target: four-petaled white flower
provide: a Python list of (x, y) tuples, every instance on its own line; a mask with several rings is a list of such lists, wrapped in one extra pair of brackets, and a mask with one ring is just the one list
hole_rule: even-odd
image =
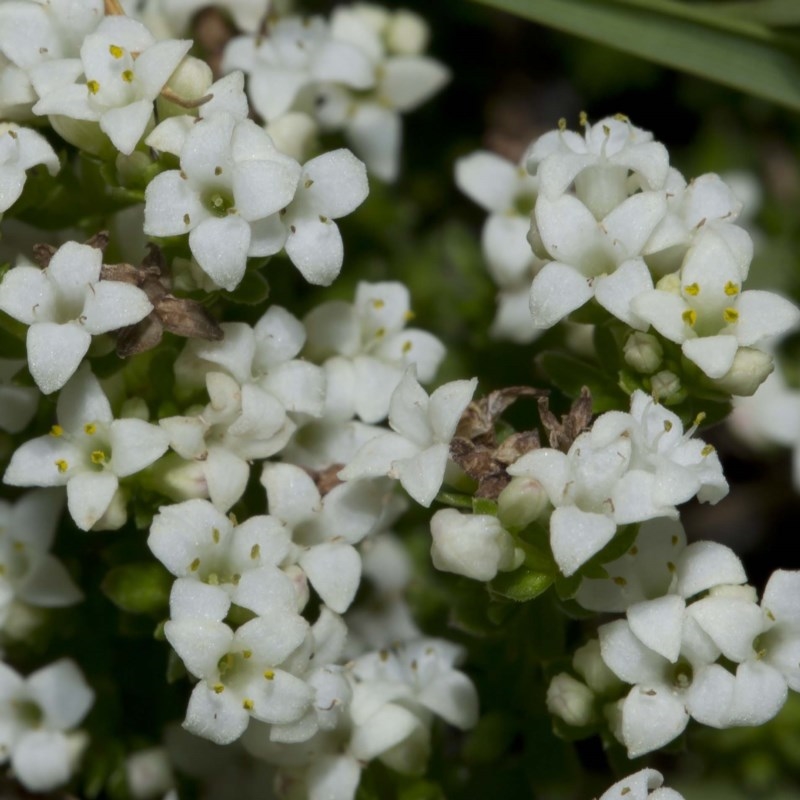
[(77, 370), (92, 341), (92, 336), (137, 323), (154, 309), (145, 293), (137, 287), (123, 282), (100, 280), (103, 256), (101, 249), (68, 241), (53, 255), (46, 269), (30, 266), (17, 266), (7, 273), (0, 284), (0, 310), (29, 326), (26, 342), (29, 370), (42, 392), (49, 394), (61, 388)]
[(25, 185), (28, 169), (43, 163), (51, 175), (55, 175), (59, 170), (60, 164), (57, 155), (44, 137), (36, 131), (8, 122), (0, 122), (0, 215), (12, 206), (20, 196)]
[(0, 661), (0, 719), (4, 720), (0, 733), (0, 764), (9, 759), (15, 775), (26, 788), (33, 792), (48, 792), (67, 782), (72, 774), (86, 741), (84, 734), (73, 730), (82, 720), (94, 702), (94, 694), (75, 663), (68, 659), (62, 659), (38, 670), (24, 679), (7, 665)]
[(130, 476), (150, 465), (166, 451), (169, 443), (169, 436), (158, 427), (139, 419), (114, 419), (108, 399), (90, 369), (85, 364), (60, 392), (57, 404), (58, 424), (53, 426), (49, 434), (24, 442), (14, 453), (3, 479), (5, 483), (18, 486), (66, 486), (69, 511), (76, 525), (83, 530), (88, 530), (100, 520), (110, 507), (119, 487), (120, 478)]

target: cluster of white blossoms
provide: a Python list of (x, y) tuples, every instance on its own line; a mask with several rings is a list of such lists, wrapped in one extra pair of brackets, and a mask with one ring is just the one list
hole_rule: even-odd
[[(522, 342), (532, 339), (536, 330), (547, 329), (591, 302), (627, 327), (626, 362), (636, 372), (648, 377), (647, 387), (665, 398), (678, 393), (687, 374), (687, 361), (707, 383), (730, 394), (751, 395), (771, 371), (771, 356), (756, 345), (797, 325), (800, 315), (793, 304), (769, 291), (743, 290), (753, 253), (751, 237), (736, 222), (743, 207), (729, 187), (714, 173), (688, 181), (670, 164), (666, 148), (620, 115), (591, 125), (583, 118), (584, 135), (567, 130), (565, 123), (531, 143), (522, 161), (528, 172), (491, 153), (479, 152), (458, 161), (455, 177), (461, 189), (490, 213), (483, 232), (483, 249), (490, 271), (501, 289), (494, 335)], [(525, 316), (523, 295), (527, 289), (530, 315)], [(676, 353), (672, 360), (664, 354), (669, 348)], [(523, 229), (531, 248), (524, 248)]]
[(786, 701), (788, 690), (800, 688), (800, 671), (796, 654), (800, 651), (800, 573), (777, 570), (768, 581), (759, 604), (738, 557), (726, 546), (705, 540), (688, 544), (680, 524), (660, 522), (643, 525), (633, 546), (622, 557), (604, 565), (606, 577), (583, 579), (575, 599), (585, 608), (599, 613), (624, 613), (625, 617), (601, 625), (596, 638), (575, 652), (572, 665), (579, 678), (564, 672), (554, 677), (548, 691), (548, 708), (569, 725), (581, 728), (605, 721), (633, 759), (667, 744), (682, 733), (691, 719), (716, 728), (761, 725), (776, 715)]
[[(546, 703), (564, 723), (596, 733), (605, 723), (634, 758), (678, 737), (691, 719), (717, 728), (760, 724), (775, 715), (800, 680), (800, 573), (776, 571), (758, 601), (738, 558), (722, 544), (685, 541), (677, 507), (692, 500), (716, 504), (729, 490), (717, 454), (673, 411), (658, 403), (679, 396), (684, 380), (726, 393), (751, 394), (771, 369), (770, 356), (754, 346), (800, 320), (794, 305), (765, 291), (742, 291), (752, 253), (750, 238), (736, 223), (739, 205), (719, 178), (710, 174), (687, 184), (652, 137), (621, 118), (603, 120), (580, 135), (561, 129), (537, 139), (519, 166), (482, 151), (458, 162), (457, 184), (488, 212), (482, 247), (501, 294), (492, 333), (523, 343), (591, 302), (617, 327), (620, 357), (642, 380), (626, 386), (631, 405), (593, 417), (588, 392), (559, 423), (540, 390), (508, 386), (476, 400), (477, 379), (434, 383), (447, 351), (436, 336), (413, 327), (410, 291), (398, 281), (358, 282), (351, 300), (314, 294), (335, 281), (345, 261), (339, 221), (365, 202), (369, 173), (389, 182), (399, 175), (402, 113), (421, 105), (449, 80), (448, 69), (425, 55), (429, 29), (415, 13), (359, 3), (339, 6), (327, 18), (288, 16), (266, 1), (236, 0), (221, 7), (226, 32), (217, 72), (188, 52), (201, 0), (6, 0), (0, 3), (0, 215), (15, 264), (0, 273), (0, 336), (15, 346), (0, 359), (0, 463), (14, 502), (0, 501), (0, 647), (29, 677), (0, 661), (0, 762), (30, 791), (50, 791), (72, 780), (88, 742), (109, 720), (79, 728), (95, 699), (116, 690), (112, 676), (91, 689), (70, 653), (80, 609), (56, 636), (44, 623), (85, 598), (118, 606), (120, 631), (140, 636), (141, 616), (152, 615), (161, 655), (171, 646), (168, 678), (188, 699), (182, 727), (195, 736), (268, 765), (281, 798), (354, 800), (364, 770), (375, 761), (404, 776), (422, 775), (440, 723), (466, 732), (479, 722), (467, 647), (420, 631), (406, 600), (416, 586), (409, 545), (393, 529), (409, 503), (454, 505), (431, 515), (431, 559), (435, 569), (499, 586), (534, 573), (542, 592), (554, 583), (587, 611), (620, 615), (575, 653), (572, 672), (553, 677)], [(178, 796), (167, 749), (127, 752), (139, 733), (125, 731), (119, 765), (94, 768), (118, 781), (125, 760), (131, 797)], [(275, 302), (265, 305), (267, 259), (282, 252), (305, 278), (304, 315)], [(610, 788), (601, 800), (680, 800), (653, 770), (642, 770)], [(498, 419), (512, 401), (536, 396), (541, 425), (515, 433)], [(14, 224), (37, 218), (65, 227), (30, 253)], [(354, 149), (320, 150), (318, 137), (338, 131)], [(61, 650), (46, 663), (34, 634)]]

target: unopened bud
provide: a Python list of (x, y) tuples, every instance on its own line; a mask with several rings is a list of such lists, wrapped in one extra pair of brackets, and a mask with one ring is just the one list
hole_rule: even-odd
[(412, 56), (421, 54), (427, 47), (429, 39), (429, 29), (425, 21), (419, 15), (407, 10), (399, 10), (392, 15), (386, 31), (386, 43), (390, 52), (400, 55)]
[(617, 687), (621, 686), (621, 682), (617, 677), (608, 667), (603, 660), (601, 654), (599, 640), (593, 638), (575, 651), (572, 662), (573, 666), (589, 687), (597, 694), (604, 694)]
[(498, 571), (515, 569), (521, 562), (512, 538), (496, 517), (489, 515), (474, 515), (462, 514), (453, 508), (437, 511), (431, 521), (432, 544), (431, 555), (434, 566), (438, 569), (482, 581), (488, 581), (494, 578)]
[(306, 160), (316, 147), (318, 127), (313, 118), (302, 112), (287, 112), (267, 124), (265, 128), (278, 150), (302, 163)]
[(737, 351), (732, 365), (729, 371), (715, 382), (716, 386), (733, 395), (740, 396), (751, 396), (766, 379), (773, 370), (773, 360), (771, 355), (757, 348), (745, 347), (740, 347)]
[(657, 338), (653, 335), (641, 332), (634, 332), (626, 341), (623, 349), (625, 362), (633, 369), (642, 374), (652, 374), (660, 367), (663, 357), (663, 349)]
[(582, 727), (588, 725), (594, 717), (594, 694), (587, 686), (566, 673), (560, 673), (552, 679), (547, 691), (546, 702), (549, 711), (560, 718), (569, 725), (575, 727)]
[(678, 376), (668, 370), (664, 370), (652, 376), (651, 383), (651, 391), (657, 402), (662, 403), (675, 399), (683, 392), (682, 384)]
[(128, 786), (131, 796), (137, 800), (150, 800), (148, 798), (161, 797), (175, 784), (166, 750), (160, 746), (136, 752), (127, 758), (125, 764), (125, 772)]
[[(166, 88), (176, 97), (185, 102), (191, 103), (205, 96), (213, 81), (213, 75), (210, 67), (205, 61), (191, 56), (186, 56), (172, 74)], [(160, 120), (173, 116), (187, 114), (187, 108), (160, 96), (157, 101), (157, 106)]]
[(712, 587), (709, 591), (709, 596), (720, 597), (743, 600), (754, 604), (758, 602), (758, 596), (754, 587), (748, 584), (743, 585), (723, 584), (718, 586)]
[(548, 507), (549, 501), (548, 495), (538, 480), (528, 477), (518, 476), (513, 478), (500, 494), (498, 498), (498, 515), (503, 525), (512, 528), (522, 529), (540, 517)]

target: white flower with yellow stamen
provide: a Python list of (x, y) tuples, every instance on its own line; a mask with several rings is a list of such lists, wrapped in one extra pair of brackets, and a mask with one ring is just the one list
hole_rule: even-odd
[(121, 153), (129, 155), (140, 141), (152, 119), (154, 102), (169, 78), (192, 45), (189, 40), (169, 40), (157, 43), (149, 30), (141, 23), (124, 16), (109, 16), (104, 19), (95, 31), (84, 39), (78, 59), (62, 61), (65, 71), (70, 71), (77, 77), (82, 73), (86, 81), (58, 86), (39, 100), (34, 107), (34, 114), (62, 116), (72, 119), (98, 122), (101, 129)]
[(740, 290), (743, 278), (741, 264), (722, 236), (711, 229), (699, 236), (689, 250), (679, 273), (668, 275), (659, 282), (656, 289), (644, 292), (632, 300), (631, 309), (642, 319), (648, 322), (667, 339), (680, 344), (684, 355), (712, 379), (723, 378), (731, 369), (740, 348), (753, 346), (767, 338), (785, 332), (800, 321), (800, 311), (790, 302), (770, 292)]
[(27, 441), (15, 451), (3, 479), (6, 484), (18, 486), (66, 486), (69, 512), (78, 527), (86, 531), (97, 523), (109, 509), (119, 486), (119, 480), (140, 471), (160, 457), (168, 448), (169, 436), (158, 427), (139, 419), (114, 419), (109, 402), (89, 367), (85, 364), (67, 384), (59, 396), (57, 407), (58, 422), (47, 435)]

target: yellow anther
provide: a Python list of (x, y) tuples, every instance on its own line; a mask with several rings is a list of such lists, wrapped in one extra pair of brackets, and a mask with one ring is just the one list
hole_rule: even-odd
[(250, 559), (254, 560), (258, 559), (260, 555), (260, 544), (255, 544), (251, 547), (250, 554)]
[(276, 673), (272, 670), (268, 669), (264, 671), (263, 675), (265, 679), (270, 681), (274, 679)]
[(694, 426), (698, 426), (703, 422), (706, 417), (706, 413), (704, 412), (699, 412), (696, 416), (693, 423)]
[(243, 650), (242, 653), (243, 658), (248, 659), (252, 657), (252, 651), (250, 650)]
[(92, 423), (86, 423), (83, 428), (84, 432), (88, 435), (94, 435), (97, 429), (96, 424)]
[(0, 565), (0, 576), (2, 576), (6, 574), (6, 569), (5, 565), (1, 564)]
[(723, 317), (724, 321), (728, 324), (733, 324), (737, 322), (739, 317), (739, 313), (735, 308), (729, 307), (723, 310)]
[(50, 434), (55, 437), (61, 437), (64, 432), (63, 428), (59, 425), (56, 424), (51, 427)]
[(189, 566), (189, 570), (192, 572), (196, 572), (199, 568), (200, 564), (201, 563), (199, 558), (195, 558), (191, 563)]
[(613, 118), (617, 121), (624, 122), (628, 122), (630, 118), (626, 115), (622, 113), (616, 113)]
[(14, 541), (12, 546), (14, 551), (16, 552), (20, 552), (20, 553), (25, 551), (25, 546), (24, 542), (16, 541)]
[(669, 420), (665, 420), (663, 425), (664, 429), (667, 433), (671, 431), (673, 427), (673, 423)]
[(382, 309), (385, 305), (385, 301), (381, 300), (383, 299), (375, 298), (377, 299), (372, 300), (372, 304), (373, 308), (377, 310)]
[(629, 554), (632, 556), (636, 556), (638, 553), (638, 548), (635, 544), (629, 549)]
[(217, 694), (221, 694), (224, 690), (225, 688), (223, 684), (219, 683), (217, 683), (212, 687), (214, 692)]
[(218, 176), (222, 174), (223, 170), (224, 169), (220, 166), (216, 166), (214, 170), (215, 177), (216, 176)]
[(579, 124), (584, 128), (588, 123), (588, 113), (582, 110), (579, 114)]
[(59, 472), (60, 473), (64, 473), (68, 470), (69, 466), (67, 461), (63, 459), (58, 459), (55, 463)]
[(671, 537), (671, 542), (672, 546), (677, 546), (679, 542), (679, 538), (676, 534)]
[(100, 88), (99, 82), (95, 80), (88, 80), (87, 83), (87, 87), (91, 94), (97, 94)]
[(688, 285), (684, 287), (685, 293), (691, 296), (697, 296), (700, 291), (700, 287), (698, 283), (694, 282), (694, 283)]
[(688, 309), (682, 313), (682, 319), (685, 324), (691, 327), (695, 325), (697, 319), (697, 315), (696, 311), (692, 309)]
[(565, 118), (560, 118), (558, 121), (558, 129), (563, 132), (567, 129), (567, 123)]
[(406, 340), (401, 347), (402, 353), (407, 353), (411, 350), (413, 345), (411, 340)]
[(701, 456), (706, 457), (715, 452), (714, 445), (708, 444), (702, 448), (701, 452)]
[(254, 706), (254, 702), (253, 700), (248, 698), (244, 700), (242, 705), (245, 710), (249, 711), (253, 710)]
[(190, 214), (186, 212), (183, 216), (183, 221), (185, 225), (189, 225), (191, 222)]
[(386, 330), (384, 327), (380, 327), (375, 330), (375, 337), (378, 338), (382, 338), (385, 336)]
[(416, 315), (415, 314), (412, 310), (408, 310), (404, 313), (403, 318), (405, 322), (408, 322), (414, 319)]
[(670, 573), (675, 573), (676, 571), (676, 567), (674, 563), (672, 562), (667, 562), (667, 568)]
[(307, 178), (304, 183), (304, 188), (309, 189), (314, 183), (313, 179), (309, 178)]
[(117, 59), (121, 58), (124, 54), (123, 48), (112, 43), (109, 47), (109, 52), (113, 58)]
[(767, 609), (766, 614), (769, 620), (773, 622), (777, 621), (775, 616), (771, 610)]
[(91, 460), (93, 464), (98, 465), (103, 465), (106, 461), (106, 455), (104, 451), (100, 450), (96, 450), (91, 452)]
[(219, 586), (220, 582), (219, 576), (215, 573), (211, 572), (207, 577), (206, 584), (214, 586)]
[(609, 126), (605, 125), (604, 124), (602, 130), (603, 128), (604, 135), (608, 138), (611, 134), (611, 130)]
[(235, 586), (239, 586), (238, 585), (241, 579), (241, 575), (239, 574), (234, 574), (231, 579), (231, 583)]
[(133, 82), (134, 78), (134, 74), (132, 70), (128, 69), (121, 72), (121, 77), (123, 81), (129, 83)]
[(212, 539), (215, 544), (219, 543), (220, 539), (220, 531), (215, 526), (212, 530)]
[(728, 281), (725, 285), (724, 290), (725, 294), (729, 296), (736, 296), (739, 292), (739, 286), (731, 281)]
[(615, 584), (621, 587), (625, 587), (627, 585), (627, 581), (624, 577), (620, 576), (618, 576), (612, 579)]

